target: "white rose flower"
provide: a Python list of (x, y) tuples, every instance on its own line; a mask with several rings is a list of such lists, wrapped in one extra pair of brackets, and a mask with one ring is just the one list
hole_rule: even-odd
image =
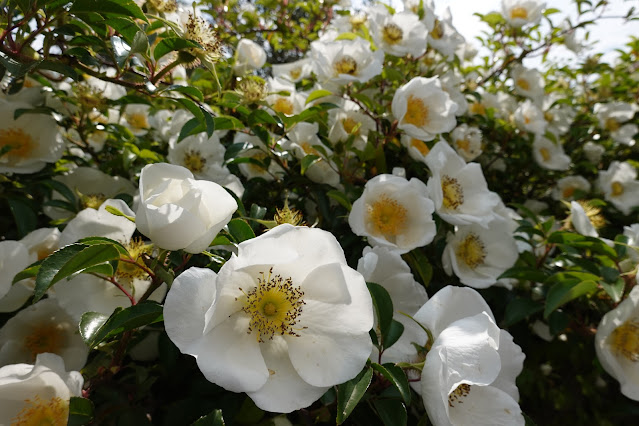
[(355, 377), (365, 365), (372, 348), (369, 332), (373, 324), (373, 307), (364, 279), (359, 273), (347, 266), (343, 251), (333, 235), (323, 230), (285, 225), (279, 226), (256, 238), (240, 243), (238, 250), (217, 274), (208, 269), (191, 268), (176, 278), (167, 296), (164, 308), (165, 325), (168, 335), (182, 352), (194, 356), (201, 371), (207, 379), (233, 392), (246, 392), (260, 408), (273, 412), (289, 412), (309, 406), (330, 387)]
[(558, 180), (555, 187), (552, 192), (553, 199), (558, 200), (565, 200), (570, 201), (574, 199), (574, 195), (576, 191), (580, 191), (586, 193), (590, 192), (591, 188), (591, 183), (582, 176), (577, 175), (575, 176), (567, 176)]
[(601, 161), (602, 156), (605, 151), (604, 147), (591, 141), (587, 141), (583, 146), (584, 154), (588, 160), (592, 163), (597, 164)]
[(421, 394), (429, 417), (434, 426), (469, 425), (524, 425), (524, 419), (518, 404), (519, 393), (514, 381), (523, 369), (524, 355), (509, 333), (497, 327), (491, 310), (479, 294), (473, 289), (447, 286), (434, 295), (414, 316), (415, 320), (430, 330), (434, 340), (426, 356), (421, 376)]
[(217, 234), (230, 220), (237, 207), (236, 201), (220, 186), (213, 182), (194, 179), (193, 175), (187, 168), (163, 163), (146, 165), (141, 171), (139, 184), (140, 202), (136, 214), (136, 225), (139, 231), (161, 248), (172, 250), (183, 249), (190, 253), (197, 253), (206, 249)]
[(482, 134), (479, 128), (473, 126), (469, 126), (464, 123), (455, 128), (450, 135), (452, 145), (460, 156), (466, 161), (469, 162), (473, 160), (482, 153)]
[(604, 315), (597, 329), (595, 340), (595, 347), (598, 358), (603, 368), (614, 378), (620, 382), (622, 395), (639, 402), (639, 352), (639, 287), (634, 287), (626, 299), (619, 304), (616, 308)]
[(520, 104), (514, 114), (514, 118), (515, 122), (520, 129), (526, 131), (536, 134), (544, 134), (547, 124), (542, 111), (529, 99)]
[(21, 174), (38, 172), (44, 168), (47, 163), (54, 163), (62, 157), (65, 146), (56, 122), (51, 116), (43, 114), (22, 114), (19, 118), (14, 120), (14, 114), (17, 109), (32, 109), (33, 105), (23, 102), (13, 102), (0, 98), (0, 152), (10, 146), (9, 150), (0, 155), (0, 173), (14, 173)]
[(69, 413), (69, 404), (71, 396), (80, 396), (84, 380), (81, 374), (76, 371), (67, 372), (62, 358), (54, 354), (46, 353), (37, 356), (35, 365), (23, 364), (12, 364), (0, 368), (0, 424), (7, 425), (12, 424), (67, 425)]
[(55, 299), (43, 299), (19, 312), (5, 323), (0, 330), (0, 365), (35, 362), (37, 355), (43, 353), (53, 353), (62, 357), (66, 366), (71, 370), (79, 370), (85, 366), (89, 350), (79, 334), (78, 325), (58, 304)]
[(347, 141), (353, 135), (353, 141), (352, 146), (361, 151), (365, 149), (368, 138), (368, 132), (376, 130), (376, 123), (372, 118), (364, 113), (356, 103), (346, 100), (342, 108), (335, 108), (328, 111), (329, 116), (328, 121), (329, 129), (328, 139), (334, 144)]
[(435, 18), (432, 30), (429, 31), (428, 36), (428, 44), (442, 54), (448, 61), (452, 61), (455, 55), (455, 52), (465, 41), (464, 37), (456, 30), (452, 23), (452, 16), (449, 8), (447, 8), (442, 18)]
[(128, 104), (120, 117), (121, 124), (127, 127), (133, 135), (138, 136), (146, 135), (151, 128), (149, 118), (150, 106), (145, 104)]
[(639, 223), (636, 223), (629, 226), (624, 226), (624, 230), (623, 235), (628, 238), (628, 255), (631, 260), (635, 263), (639, 263)]
[(301, 81), (301, 80), (310, 76), (312, 71), (312, 63), (310, 58), (304, 58), (296, 61), (284, 64), (273, 64), (272, 67), (273, 77), (278, 78), (285, 79), (295, 83)]
[(538, 0), (502, 0), (502, 13), (507, 22), (513, 27), (520, 28), (528, 24), (537, 24), (540, 22), (542, 15), (542, 10), (546, 7), (546, 3)]
[(401, 254), (430, 243), (436, 234), (436, 227), (432, 215), (434, 208), (433, 202), (427, 196), (426, 186), (419, 180), (413, 177), (410, 181), (404, 178), (387, 174), (382, 174), (373, 178), (366, 183), (362, 196), (354, 202), (348, 220), (350, 226), (355, 234), (367, 237), (371, 245), (386, 247)]
[(419, 20), (419, 16), (409, 11), (399, 12), (392, 16), (384, 5), (376, 5), (370, 9), (370, 21), (369, 25), (373, 39), (377, 47), (387, 53), (394, 56), (405, 56), (409, 54), (417, 58), (426, 52), (427, 42), (427, 27)]
[(625, 215), (629, 215), (634, 207), (639, 206), (639, 180), (637, 180), (637, 171), (630, 163), (614, 161), (609, 166), (608, 170), (599, 172), (598, 184), (599, 188), (604, 194), (604, 198), (611, 203)]
[[(296, 91), (295, 84), (289, 81), (276, 78), (270, 78), (267, 80), (268, 90), (271, 94), (266, 96), (265, 100), (271, 107), (274, 111), (279, 112), (287, 116), (289, 116), (301, 113), (305, 107), (306, 96)], [(277, 92), (289, 92), (289, 95), (281, 95)]]
[(235, 53), (235, 62), (233, 66), (235, 73), (241, 75), (253, 70), (263, 67), (266, 62), (267, 56), (264, 48), (252, 40), (242, 38), (244, 39), (239, 40)]
[(555, 103), (560, 97), (554, 93), (553, 93), (543, 99), (542, 109), (544, 112), (544, 118), (547, 123), (547, 129), (554, 134), (561, 136), (568, 132), (578, 112), (571, 105), (567, 105), (564, 103)]
[(536, 69), (529, 69), (519, 65), (512, 67), (511, 76), (514, 82), (514, 89), (516, 93), (529, 98), (536, 102), (540, 101), (543, 97), (545, 92), (545, 82), (540, 72)]
[(450, 131), (456, 126), (456, 119), (455, 114), (457, 106), (446, 92), (442, 90), (440, 80), (436, 77), (427, 78), (421, 77), (415, 77), (398, 89), (394, 95), (391, 107), (393, 115), (398, 121), (398, 128), (404, 131), (411, 136), (423, 140), (433, 140), (437, 134)]
[(634, 136), (639, 132), (639, 127), (635, 124), (622, 124), (631, 120), (639, 109), (637, 105), (619, 101), (607, 103), (599, 103), (595, 104), (593, 111), (599, 120), (601, 128), (609, 131), (612, 139), (617, 142), (625, 145), (632, 146), (635, 144)]
[(329, 81), (336, 84), (346, 84), (350, 82), (366, 82), (382, 72), (383, 52), (380, 48), (373, 52), (368, 41), (361, 38), (357, 38), (353, 40), (340, 40), (326, 43), (319, 41), (311, 42), (311, 53), (314, 65), (313, 69), (320, 81)]
[(560, 143), (556, 143), (545, 137), (537, 134), (533, 143), (533, 157), (538, 165), (546, 169), (563, 171), (569, 169), (571, 164), (571, 158), (567, 155), (565, 153)]
[(501, 274), (514, 265), (518, 257), (518, 250), (516, 242), (506, 220), (496, 219), (490, 223), (488, 229), (477, 224), (462, 226), (458, 226), (454, 234), (448, 233), (447, 244), (442, 255), (442, 265), (447, 274), (455, 273), (462, 283), (475, 288), (486, 288), (497, 283), (497, 279)]

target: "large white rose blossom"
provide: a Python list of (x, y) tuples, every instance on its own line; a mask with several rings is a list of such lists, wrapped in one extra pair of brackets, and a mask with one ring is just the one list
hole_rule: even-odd
[(162, 163), (146, 165), (141, 171), (139, 184), (140, 202), (136, 214), (136, 225), (139, 231), (161, 248), (172, 250), (183, 249), (190, 253), (197, 253), (208, 248), (215, 236), (230, 220), (237, 207), (236, 201), (219, 185), (213, 182), (201, 180), (195, 180), (192, 173), (184, 167)]
[(399, 12), (393, 15), (390, 14), (384, 5), (379, 4), (370, 9), (371, 21), (369, 24), (373, 39), (378, 48), (391, 55), (398, 56), (404, 56), (409, 54), (417, 58), (426, 52), (427, 42), (427, 29), (424, 23), (420, 21), (418, 15), (408, 11)]
[(259, 408), (273, 412), (288, 412), (309, 406), (330, 387), (355, 377), (364, 366), (371, 352), (372, 343), (368, 333), (373, 325), (372, 301), (362, 275), (347, 266), (343, 251), (333, 235), (323, 230), (283, 224), (258, 237), (241, 243), (238, 250), (217, 274), (208, 269), (191, 268), (176, 278), (167, 296), (164, 308), (165, 325), (169, 337), (183, 353), (193, 355), (206, 378), (230, 391), (247, 393)]
[(542, 10), (546, 7), (546, 3), (538, 0), (502, 0), (502, 12), (505, 19), (512, 27), (519, 28), (529, 24), (537, 24), (540, 22), (542, 15)]
[(613, 161), (609, 166), (607, 170), (600, 170), (597, 185), (604, 194), (604, 198), (611, 203), (625, 215), (629, 215), (634, 207), (639, 206), (639, 180), (637, 180), (637, 171), (633, 165), (628, 162)]
[(336, 84), (346, 84), (350, 82), (366, 82), (381, 73), (383, 64), (383, 51), (379, 49), (373, 52), (368, 41), (361, 38), (357, 38), (353, 40), (340, 40), (329, 42), (314, 41), (311, 45), (311, 54), (313, 62), (313, 70), (318, 77), (320, 81), (329, 81)]

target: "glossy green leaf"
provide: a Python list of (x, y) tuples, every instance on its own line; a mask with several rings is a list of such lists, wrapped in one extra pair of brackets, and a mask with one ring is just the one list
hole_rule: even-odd
[(372, 402), (379, 417), (385, 426), (402, 426), (407, 424), (407, 414), (405, 405), (400, 400), (394, 399), (377, 399)]
[(18, 233), (22, 238), (35, 229), (37, 224), (37, 217), (35, 212), (30, 204), (21, 198), (8, 198), (7, 201), (17, 226)]
[(72, 5), (70, 11), (72, 13), (92, 12), (110, 15), (118, 15), (140, 19), (148, 23), (148, 20), (138, 5), (132, 0), (75, 0)]
[(512, 278), (524, 281), (529, 281), (543, 283), (541, 282), (545, 282), (548, 277), (548, 274), (542, 270), (534, 268), (528, 267), (514, 267), (507, 270), (498, 277), (497, 279)]
[(69, 408), (69, 416), (67, 426), (81, 426), (89, 424), (93, 420), (94, 414), (94, 405), (92, 401), (85, 398), (72, 396), (70, 399)]
[(257, 124), (273, 124), (275, 125), (279, 123), (277, 119), (264, 110), (258, 109), (252, 111), (248, 118), (248, 123), (250, 127)]
[(403, 334), (404, 328), (403, 324), (393, 319), (390, 325), (389, 330), (386, 336), (386, 340), (384, 342), (384, 348), (386, 349), (392, 346), (401, 336)]
[(551, 313), (561, 306), (581, 296), (595, 292), (597, 290), (598, 286), (596, 281), (586, 281), (570, 280), (568, 281), (563, 281), (556, 284), (549, 290), (546, 301), (546, 305), (544, 311), (544, 318), (548, 318)]
[(239, 243), (256, 237), (250, 225), (244, 220), (242, 219), (234, 219), (229, 222), (228, 226), (229, 232), (238, 244)]
[(625, 282), (622, 278), (618, 278), (613, 282), (609, 282), (601, 281), (599, 283), (602, 287), (615, 303), (619, 303), (621, 301), (624, 291), (625, 286)]
[(200, 48), (199, 44), (195, 42), (179, 37), (168, 37), (160, 40), (160, 41), (155, 48), (153, 54), (154, 58), (157, 60), (161, 58), (170, 52), (184, 49), (195, 48)]
[(303, 175), (305, 174), (309, 167), (322, 159), (319, 156), (315, 155), (306, 155), (300, 162), (301, 171), (299, 172)]
[(214, 123), (216, 130), (236, 130), (243, 129), (247, 126), (235, 117), (227, 116), (219, 116), (213, 118)]
[(308, 104), (320, 98), (333, 95), (334, 94), (330, 91), (321, 89), (317, 89), (310, 93), (306, 100), (305, 104)]
[(37, 274), (40, 268), (42, 260), (40, 260), (30, 265), (14, 276), (12, 280), (12, 285), (24, 279), (34, 278)]
[(80, 321), (79, 328), (80, 334), (85, 343), (91, 341), (92, 338), (108, 320), (110, 316), (101, 313), (93, 312), (85, 312), (82, 316)]
[(372, 368), (383, 375), (399, 392), (404, 402), (408, 405), (410, 405), (411, 399), (411, 391), (407, 376), (402, 368), (396, 366), (392, 363), (386, 363), (382, 365), (374, 363), (372, 363)]
[(223, 417), (222, 410), (220, 409), (216, 409), (207, 415), (202, 417), (201, 417), (192, 424), (192, 426), (224, 426), (225, 424)]
[(378, 284), (370, 282), (366, 282), (373, 301), (373, 303), (378, 321), (378, 326), (381, 336), (381, 345), (385, 346), (385, 342), (391, 325), (393, 313), (393, 304), (390, 296), (385, 288)]
[(433, 269), (431, 265), (427, 256), (423, 252), (423, 251), (418, 248), (408, 253), (403, 255), (403, 258), (408, 264), (416, 275), (422, 282), (425, 287), (428, 287), (432, 278), (433, 273)]
[(367, 367), (353, 379), (345, 383), (338, 386), (337, 393), (337, 416), (336, 421), (338, 425), (343, 423), (350, 415), (365, 394), (371, 382), (373, 374), (372, 368)]
[(350, 211), (352, 207), (352, 203), (350, 201), (343, 192), (342, 192), (338, 190), (330, 190), (325, 194), (329, 197), (333, 199), (349, 211)]

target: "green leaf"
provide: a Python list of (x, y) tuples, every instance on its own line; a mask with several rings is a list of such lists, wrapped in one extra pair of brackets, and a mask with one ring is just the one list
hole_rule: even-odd
[(35, 229), (37, 224), (37, 216), (30, 204), (21, 198), (8, 198), (7, 201), (17, 226), (18, 233), (20, 237), (23, 237)]
[(404, 328), (403, 324), (395, 320), (392, 320), (389, 329), (388, 333), (386, 337), (386, 341), (384, 341), (384, 349), (391, 347), (401, 336), (403, 334)]
[(12, 281), (12, 285), (24, 279), (32, 278), (36, 277), (41, 265), (43, 260), (39, 260), (21, 271), (13, 277)]
[(363, 371), (359, 373), (357, 377), (345, 383), (338, 386), (337, 393), (337, 416), (336, 421), (338, 425), (343, 423), (347, 419), (364, 395), (372, 379), (373, 371), (370, 367), (366, 367)]
[(606, 282), (609, 283), (615, 283), (619, 277), (620, 273), (618, 269), (610, 267), (604, 266), (600, 268), (600, 271), (601, 275)]
[(432, 279), (433, 271), (432, 265), (430, 263), (427, 256), (418, 248), (402, 256), (403, 258), (408, 264), (421, 280), (424, 286), (427, 287)]
[(382, 374), (399, 392), (404, 402), (408, 405), (410, 405), (411, 399), (411, 393), (408, 379), (405, 373), (401, 368), (396, 366), (392, 363), (386, 363), (382, 365), (374, 363), (372, 363), (372, 368)]
[(508, 278), (512, 278), (524, 281), (529, 281), (542, 283), (545, 282), (548, 277), (547, 273), (541, 270), (535, 268), (527, 267), (514, 267), (507, 270), (498, 277), (498, 279)]
[(197, 100), (201, 102), (204, 100), (202, 92), (198, 89), (192, 86), (172, 85), (161, 91), (172, 91), (182, 93), (197, 99)]
[(255, 234), (250, 226), (245, 220), (241, 219), (232, 219), (228, 224), (229, 233), (235, 240), (238, 243), (254, 238), (255, 238)]
[(104, 237), (87, 237), (79, 240), (75, 243), (89, 245), (112, 244), (123, 255), (127, 256), (129, 255), (128, 251), (124, 245), (117, 241)]
[(396, 399), (377, 399), (372, 402), (378, 414), (385, 426), (399, 426), (407, 424), (407, 415), (406, 408), (402, 402)]
[(93, 420), (94, 414), (94, 405), (91, 400), (84, 398), (72, 396), (70, 399), (69, 408), (68, 426), (80, 426), (88, 424)]
[(216, 409), (207, 415), (202, 417), (201, 417), (192, 424), (192, 426), (224, 426), (225, 424), (223, 417), (222, 410), (220, 409)]
[(301, 168), (300, 174), (304, 175), (308, 169), (310, 167), (317, 162), (321, 160), (320, 156), (314, 155), (307, 155), (301, 160), (300, 164)]
[(215, 129), (220, 130), (240, 130), (246, 127), (241, 121), (234, 117), (230, 116), (219, 116), (213, 118)]
[(516, 298), (507, 305), (504, 316), (502, 327), (508, 327), (531, 315), (543, 310), (543, 305), (527, 298)]
[(305, 104), (308, 104), (320, 98), (333, 95), (334, 94), (330, 91), (321, 89), (317, 89), (310, 93), (306, 100)]
[(120, 68), (122, 68), (126, 62), (130, 54), (131, 50), (130, 46), (123, 41), (120, 37), (116, 36), (112, 36), (110, 39), (114, 55), (117, 63)]
[(581, 296), (595, 292), (598, 287), (597, 282), (589, 280), (585, 281), (571, 280), (557, 283), (549, 290), (546, 301), (546, 305), (544, 311), (544, 318), (548, 318), (551, 313), (561, 306), (570, 301)]
[(204, 127), (197, 118), (192, 118), (183, 125), (178, 137), (177, 141), (178, 143), (187, 137), (200, 133), (205, 131)]
[(385, 342), (391, 325), (393, 313), (393, 306), (391, 298), (386, 289), (382, 286), (378, 284), (370, 282), (366, 282), (372, 298), (378, 321), (378, 326), (381, 336), (381, 345), (385, 346)]
[(154, 58), (157, 60), (169, 53), (174, 51), (191, 48), (198, 48), (202, 47), (197, 43), (180, 37), (168, 37), (160, 40), (160, 41), (155, 48), (153, 54)]
[(349, 211), (350, 211), (352, 207), (352, 203), (350, 201), (343, 192), (342, 192), (338, 190), (330, 190), (325, 194), (329, 197), (333, 199)]
[(130, 54), (140, 53), (145, 55), (149, 47), (149, 42), (148, 37), (145, 32), (140, 30), (141, 31), (137, 31), (133, 39), (131, 46)]
[(75, 0), (70, 10), (70, 13), (88, 13), (90, 12), (111, 15), (118, 15), (140, 19), (148, 23), (148, 20), (140, 8), (133, 0)]
[(36, 277), (36, 281), (34, 293), (34, 303), (41, 299), (49, 288), (56, 283), (63, 279), (97, 265), (111, 261), (120, 259), (120, 253), (116, 247), (112, 244), (100, 244), (88, 246), (84, 244), (75, 243), (64, 247), (52, 254), (43, 261)]
[(280, 123), (274, 117), (264, 110), (257, 109), (257, 110), (252, 111), (248, 118), (248, 122), (249, 126), (253, 126), (257, 124), (272, 124), (276, 125)]
[(600, 281), (599, 283), (602, 287), (615, 303), (619, 303), (622, 298), (625, 286), (625, 282), (624, 282), (623, 278), (618, 278), (617, 280), (611, 283), (610, 282)]
[(109, 318), (100, 325), (104, 316), (100, 314), (93, 312), (83, 314), (80, 326), (82, 338), (89, 347), (93, 348), (103, 341), (109, 338), (130, 330), (143, 326), (159, 322), (163, 320), (163, 308), (160, 304), (150, 301), (146, 301), (126, 308), (117, 308)]

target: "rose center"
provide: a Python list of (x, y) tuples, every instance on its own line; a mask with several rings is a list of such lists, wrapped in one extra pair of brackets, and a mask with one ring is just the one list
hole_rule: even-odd
[(97, 210), (104, 202), (107, 198), (105, 194), (99, 193), (95, 193), (93, 194), (88, 194), (80, 196), (80, 202), (83, 209), (90, 208)]
[(297, 67), (289, 71), (289, 74), (293, 80), (297, 80), (301, 75), (302, 70), (301, 69), (300, 67)]
[(563, 198), (567, 198), (565, 199), (572, 197), (575, 191), (575, 188), (573, 187), (568, 187), (564, 189), (562, 193)]
[(516, 82), (517, 86), (526, 91), (530, 90), (530, 84), (527, 80), (523, 78), (519, 78)]
[(443, 206), (448, 209), (455, 210), (459, 208), (463, 204), (464, 200), (463, 190), (457, 179), (447, 176), (443, 176), (441, 180), (443, 197)]
[(338, 74), (342, 74), (355, 75), (357, 71), (358, 65), (356, 60), (352, 57), (348, 55), (343, 55), (339, 60), (334, 63), (334, 68)]
[(608, 118), (605, 122), (605, 127), (608, 131), (612, 132), (616, 131), (620, 128), (620, 124), (616, 119), (612, 118)]
[(24, 132), (24, 130), (17, 128), (6, 129), (0, 130), (0, 153), (0, 158), (8, 158), (10, 165), (21, 159), (29, 158), (35, 148), (35, 143), (31, 136)]
[(393, 23), (385, 25), (382, 31), (382, 38), (387, 44), (392, 45), (399, 43), (403, 38), (403, 32), (401, 28), (397, 25)]
[(436, 19), (435, 21), (433, 30), (430, 32), (430, 36), (434, 39), (437, 40), (441, 39), (444, 35), (444, 28), (440, 20)]
[(184, 157), (183, 162), (185, 167), (194, 173), (198, 173), (202, 171), (206, 164), (206, 159), (202, 157), (201, 153), (198, 151), (186, 151)]
[(321, 155), (318, 150), (313, 147), (309, 142), (304, 142), (300, 144), (300, 145), (302, 149), (306, 155), (312, 155), (321, 156)]
[(357, 135), (360, 133), (359, 130), (361, 126), (360, 123), (353, 119), (349, 117), (348, 117), (344, 119), (343, 118), (342, 123), (343, 127), (346, 133), (351, 134)]
[(374, 234), (383, 235), (396, 236), (404, 230), (407, 214), (406, 208), (393, 199), (384, 194), (378, 200), (367, 206), (369, 219), (372, 224)]
[(24, 401), (24, 406), (17, 416), (11, 419), (11, 425), (20, 426), (63, 426), (67, 424), (69, 412), (69, 403), (59, 397), (54, 397), (49, 400), (43, 400), (37, 395), (34, 400), (28, 399)]
[(267, 339), (271, 340), (275, 334), (299, 337), (298, 332), (301, 328), (295, 327), (302, 312), (302, 308), (305, 303), (303, 299), (304, 292), (298, 287), (294, 287), (291, 278), (284, 279), (279, 274), (274, 276), (272, 267), (266, 275), (262, 271), (257, 279), (258, 284), (252, 291), (245, 293), (246, 297), (242, 311), (250, 316), (248, 333), (256, 332), (258, 342), (263, 342)]
[(464, 262), (469, 268), (474, 269), (483, 263), (486, 256), (485, 247), (479, 236), (473, 233), (469, 233), (464, 239), (457, 248), (456, 253), (457, 258)]
[(619, 182), (618, 181), (614, 181), (611, 185), (612, 191), (612, 196), (619, 196), (623, 194), (624, 193), (624, 189), (623, 185)]
[(121, 261), (118, 263), (117, 274), (117, 278), (127, 279), (131, 280), (135, 278), (141, 279), (145, 279), (149, 276), (142, 267), (144, 267), (143, 254), (152, 254), (152, 245), (148, 245), (140, 238), (134, 238), (127, 244), (125, 246), (129, 254), (129, 258), (127, 262)]
[(511, 19), (524, 19), (524, 20), (528, 18), (528, 12), (526, 8), (522, 7), (514, 7), (511, 11), (510, 13)]
[(424, 156), (425, 156), (431, 151), (425, 142), (415, 138), (412, 138), (410, 142), (410, 146), (416, 149)]
[(459, 403), (463, 403), (463, 399), (468, 395), (471, 389), (471, 385), (467, 384), (461, 384), (449, 394), (448, 401), (449, 407), (453, 407)]
[(540, 154), (544, 161), (546, 162), (550, 161), (551, 157), (550, 151), (546, 148), (541, 148), (539, 151)]
[(471, 149), (470, 148), (470, 141), (466, 139), (458, 139), (460, 140), (456, 140), (456, 145), (458, 149), (470, 154)]
[(486, 110), (485, 106), (481, 103), (476, 102), (471, 104), (469, 108), (470, 112), (476, 115), (486, 115)]
[(639, 321), (636, 319), (632, 319), (625, 322), (611, 333), (608, 340), (613, 352), (624, 357), (633, 362), (639, 361)]
[(59, 353), (60, 349), (65, 343), (65, 338), (63, 332), (58, 328), (56, 324), (35, 324), (31, 329), (29, 334), (24, 338), (23, 343), (24, 348), (30, 353), (34, 362), (37, 354), (48, 352), (51, 353)]
[(407, 110), (402, 121), (405, 123), (413, 125), (417, 127), (421, 127), (425, 126), (428, 122), (429, 110), (422, 99), (414, 97), (410, 95), (407, 100)]
[(284, 97), (278, 97), (274, 103), (272, 107), (274, 111), (287, 115), (294, 115), (294, 107), (292, 102), (288, 99)]

